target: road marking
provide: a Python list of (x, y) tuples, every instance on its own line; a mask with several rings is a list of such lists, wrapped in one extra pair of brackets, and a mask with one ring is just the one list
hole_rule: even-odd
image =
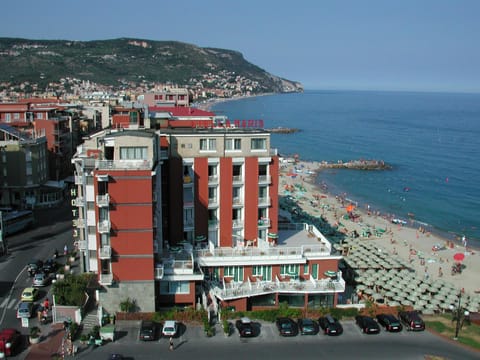
[(9, 299), (7, 298), (5, 298), (3, 302), (0, 304), (0, 308), (3, 308), (8, 303)]
[(11, 309), (14, 308), (14, 305), (20, 303), (18, 302), (21, 302), (16, 299), (12, 299), (9, 303), (7, 307), (7, 308)]

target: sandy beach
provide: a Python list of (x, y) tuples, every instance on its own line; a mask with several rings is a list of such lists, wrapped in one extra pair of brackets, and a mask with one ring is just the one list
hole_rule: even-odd
[[(393, 223), (391, 218), (365, 208), (355, 207), (341, 196), (329, 193), (325, 187), (316, 185), (315, 181), (320, 167), (318, 162), (306, 162), (301, 160), (294, 163), (285, 163), (281, 164), (279, 188), (280, 195), (289, 195), (299, 209), (317, 218), (323, 218), (328, 225), (342, 235), (340, 242), (356, 244), (362, 243), (367, 244), (370, 252), (366, 257), (377, 256), (373, 252), (386, 252), (393, 258), (400, 258), (415, 276), (415, 281), (419, 284), (423, 282), (430, 284), (439, 280), (444, 281), (448, 286), (451, 292), (457, 293), (462, 291), (466, 299), (471, 299), (476, 305), (476, 300), (480, 300), (480, 295), (474, 292), (480, 290), (480, 283), (476, 277), (480, 270), (479, 254), (476, 249), (465, 248), (460, 240), (454, 242), (431, 233), (422, 228), (414, 228), (402, 223)], [(459, 262), (462, 266), (461, 273), (452, 274), (452, 266)], [(335, 235), (324, 234), (333, 244), (339, 240)], [(454, 261), (454, 254), (464, 254), (464, 259), (460, 262)], [(355, 253), (355, 246), (351, 246), (349, 254), (344, 258), (348, 260), (350, 254)], [(280, 213), (288, 217), (288, 213), (284, 210)]]

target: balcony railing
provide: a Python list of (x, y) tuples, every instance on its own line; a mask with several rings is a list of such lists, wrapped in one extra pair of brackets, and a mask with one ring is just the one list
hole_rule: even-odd
[(75, 184), (75, 185), (79, 185), (83, 184), (83, 177), (81, 176), (76, 175), (74, 178)]
[(218, 206), (218, 199), (217, 197), (213, 197), (208, 199), (208, 205), (209, 207), (213, 207)]
[(218, 176), (216, 175), (210, 175), (208, 178), (208, 183), (211, 184), (217, 184), (218, 182)]
[(270, 225), (270, 219), (268, 218), (262, 218), (258, 220), (258, 227), (263, 227), (268, 228)]
[(239, 196), (238, 197), (234, 197), (232, 200), (232, 204), (235, 206), (239, 206), (243, 205), (243, 198)]
[(269, 206), (271, 205), (271, 201), (270, 197), (266, 196), (267, 197), (260, 197), (258, 200), (258, 205), (261, 206)]
[(196, 250), (195, 253), (197, 260), (201, 266), (207, 266), (230, 261), (243, 262), (241, 263), (268, 261), (273, 260), (277, 261), (292, 260), (298, 260), (307, 259), (307, 257), (326, 257), (330, 256), (330, 249), (323, 245), (304, 245), (296, 247), (279, 246), (268, 248), (248, 247), (238, 248), (222, 247), (211, 250), (207, 249)]
[(96, 200), (97, 206), (101, 207), (105, 207), (109, 206), (110, 201), (109, 194), (106, 194), (102, 195), (98, 195), (96, 196)]
[(85, 220), (81, 218), (77, 218), (79, 219), (74, 219), (73, 222), (73, 226), (79, 228), (85, 228)]
[(109, 220), (102, 220), (104, 221), (99, 221), (97, 224), (97, 228), (99, 233), (109, 233), (111, 228), (111, 224)]
[(99, 258), (102, 259), (110, 259), (111, 257), (111, 246), (107, 245), (103, 245), (99, 250)]
[(95, 160), (95, 168), (102, 170), (117, 169), (121, 170), (123, 169), (148, 170), (152, 168), (153, 164), (152, 160)]
[(83, 198), (82, 197), (79, 197), (72, 199), (72, 205), (78, 207), (83, 207), (85, 203)]
[(232, 224), (233, 228), (238, 228), (243, 227), (243, 222), (244, 224), (243, 220), (239, 219), (235, 219), (237, 220), (232, 220)]
[(111, 285), (113, 281), (113, 274), (109, 273), (111, 274), (100, 274), (99, 277), (99, 283), (102, 285)]
[(340, 293), (345, 291), (345, 282), (341, 276), (341, 271), (336, 280), (330, 279), (322, 279), (316, 280), (312, 278), (304, 281), (296, 280), (289, 280), (287, 281), (276, 278), (272, 281), (262, 281), (258, 280), (252, 283), (248, 278), (246, 282), (240, 282), (224, 283), (220, 285), (213, 286), (213, 290), (216, 296), (223, 300), (227, 300), (264, 294), (270, 294), (279, 292), (284, 293), (293, 293), (297, 294), (308, 293), (327, 294)]
[(234, 184), (238, 184), (243, 183), (243, 177), (240, 175), (236, 175), (232, 177), (232, 181)]
[(218, 227), (218, 223), (219, 223), (217, 219), (211, 219), (213, 220), (208, 220), (208, 228), (210, 229), (214, 229)]
[(193, 261), (191, 260), (165, 260), (163, 264), (163, 268), (165, 276), (166, 275), (187, 275), (192, 274), (194, 273), (193, 266)]
[(259, 184), (270, 184), (271, 182), (271, 176), (269, 175), (260, 175), (258, 180)]

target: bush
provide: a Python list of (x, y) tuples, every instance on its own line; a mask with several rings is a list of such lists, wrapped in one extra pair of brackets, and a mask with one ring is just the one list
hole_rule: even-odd
[(136, 301), (135, 299), (127, 298), (127, 299), (121, 302), (120, 305), (120, 310), (123, 312), (134, 312), (136, 309)]
[(30, 328), (30, 336), (32, 339), (37, 338), (40, 336), (41, 330), (38, 326), (33, 326), (35, 327)]

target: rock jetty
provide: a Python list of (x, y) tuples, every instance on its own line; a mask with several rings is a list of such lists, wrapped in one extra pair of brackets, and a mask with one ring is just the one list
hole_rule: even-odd
[(273, 133), (287, 134), (299, 132), (301, 130), (297, 128), (295, 128), (278, 127), (276, 128), (264, 129), (267, 131)]
[(391, 166), (387, 164), (382, 160), (365, 160), (352, 160), (345, 162), (340, 160), (335, 163), (324, 161), (320, 162), (319, 165), (320, 168), (343, 169), (368, 170), (388, 170), (392, 168)]

